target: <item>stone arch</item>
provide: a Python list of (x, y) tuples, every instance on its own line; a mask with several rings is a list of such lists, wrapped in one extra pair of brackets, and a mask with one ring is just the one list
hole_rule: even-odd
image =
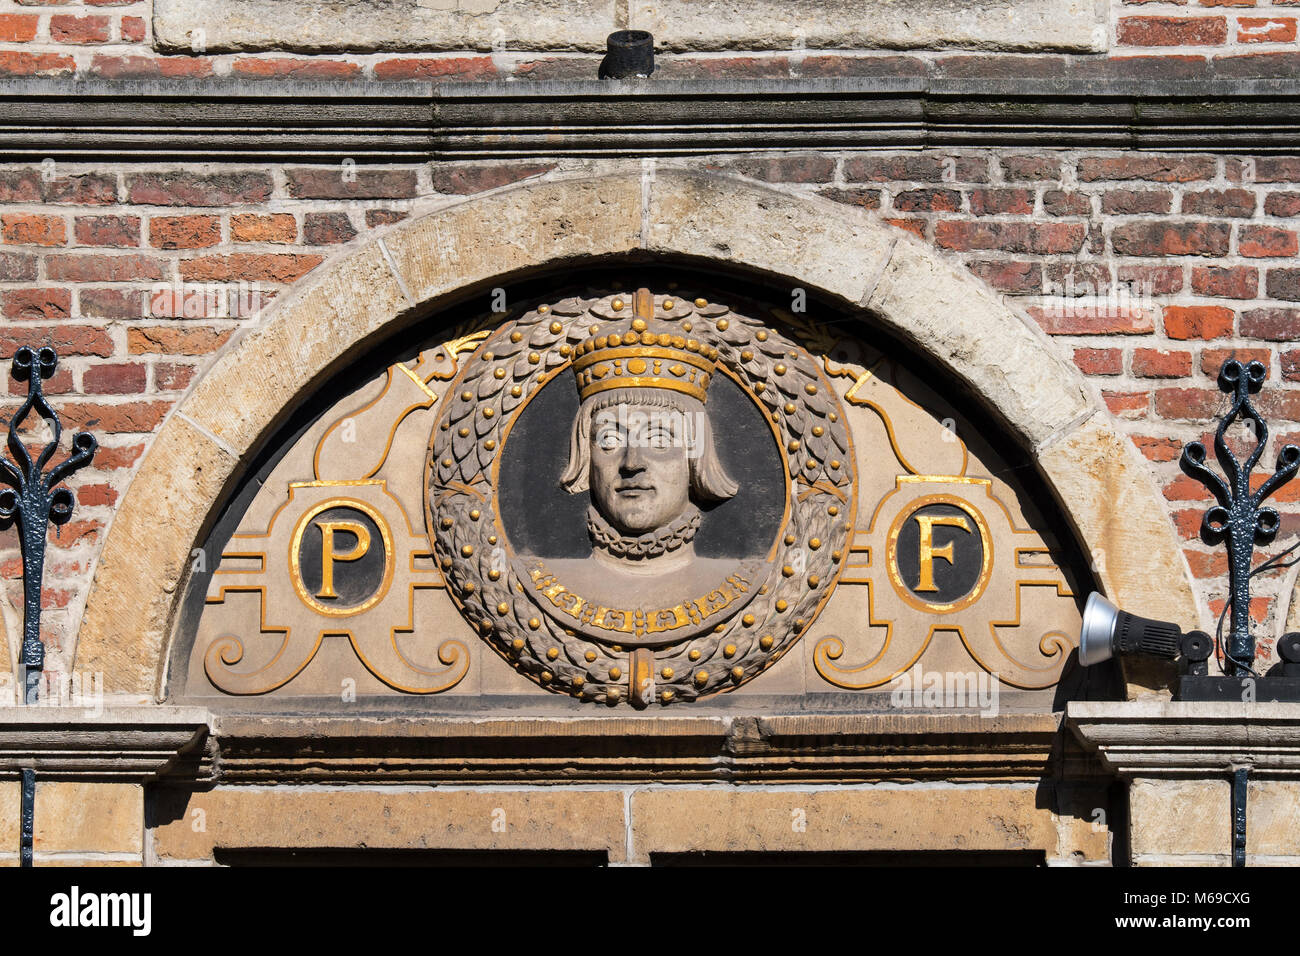
[(959, 265), (861, 210), (735, 177), (639, 168), (598, 176), (555, 175), (453, 202), (327, 263), (232, 340), (163, 424), (110, 525), (79, 631), (76, 667), (103, 673), (107, 693), (140, 701), (160, 695), (172, 625), (196, 543), (201, 541), (226, 490), (290, 412), (367, 339), (412, 321), (432, 304), (504, 277), (548, 265), (644, 252), (715, 261), (784, 279), (861, 310), (944, 368), (980, 398), (1035, 461), (1084, 548), (1105, 558), (1095, 566), (1105, 592), (1129, 611), (1187, 623), (1200, 619), (1188, 568), (1162, 500), (1144, 463), (1076, 369), (1039, 327)]

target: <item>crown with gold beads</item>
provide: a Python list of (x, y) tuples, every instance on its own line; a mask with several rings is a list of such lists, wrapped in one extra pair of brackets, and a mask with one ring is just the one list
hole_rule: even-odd
[(707, 387), (717, 367), (718, 348), (671, 331), (652, 331), (645, 318), (637, 317), (629, 323), (621, 322), (582, 343), (574, 352), (572, 363), (581, 399), (612, 389), (638, 387), (659, 388), (686, 394), (704, 403), (707, 399)]

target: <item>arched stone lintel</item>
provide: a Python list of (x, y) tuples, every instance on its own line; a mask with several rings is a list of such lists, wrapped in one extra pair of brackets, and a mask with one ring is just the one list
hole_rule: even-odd
[(75, 654), (78, 669), (103, 672), (106, 691), (126, 699), (157, 699), (164, 685), (168, 638), (195, 547), (222, 493), (259, 446), (323, 378), (370, 338), (460, 290), (538, 268), (638, 252), (711, 260), (776, 276), (873, 313), (877, 320), (961, 380), (1035, 457), (1112, 599), (1136, 613), (1188, 623), (1201, 619), (1186, 563), (1159, 493), (1144, 463), (1072, 364), (1036, 325), (958, 264), (864, 212), (823, 199), (726, 176), (640, 168), (601, 176), (558, 174), (457, 201), (393, 230), (326, 264), (232, 340), (164, 423), (111, 523), (87, 602)]

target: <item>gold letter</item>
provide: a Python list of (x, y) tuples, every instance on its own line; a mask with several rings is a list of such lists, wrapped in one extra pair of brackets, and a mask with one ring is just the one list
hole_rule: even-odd
[(913, 515), (920, 529), (919, 550), (919, 562), (920, 570), (919, 581), (916, 592), (933, 592), (939, 590), (934, 581), (933, 559), (940, 558), (946, 560), (950, 565), (954, 563), (953, 545), (951, 541), (943, 547), (935, 548), (933, 542), (933, 527), (937, 525), (957, 527), (969, 532), (971, 529), (965, 517), (956, 515)]
[[(322, 598), (337, 598), (333, 583), (333, 564), (335, 560), (344, 561), (353, 561), (362, 557), (368, 552), (370, 544), (370, 534), (363, 524), (352, 521), (332, 521), (330, 522), (316, 522), (322, 534), (322, 569), (321, 588), (315, 597)], [(336, 553), (334, 546), (334, 535), (336, 531), (344, 531), (354, 535), (357, 539), (355, 546), (348, 553)]]

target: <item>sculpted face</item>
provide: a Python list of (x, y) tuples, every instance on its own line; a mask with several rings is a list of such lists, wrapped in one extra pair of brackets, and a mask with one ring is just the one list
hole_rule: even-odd
[(681, 515), (689, 503), (690, 465), (688, 442), (684, 440), (683, 413), (645, 405), (623, 404), (600, 410), (594, 415), (590, 435), (590, 468), (589, 483), (593, 503), (602, 516), (622, 533), (634, 535), (645, 533), (668, 524)]

